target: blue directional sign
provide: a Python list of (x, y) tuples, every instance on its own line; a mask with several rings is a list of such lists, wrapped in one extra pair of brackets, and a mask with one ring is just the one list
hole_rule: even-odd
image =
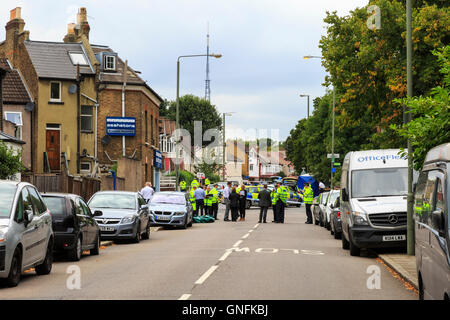
[(334, 173), (336, 173), (336, 168), (332, 167), (334, 168), (331, 168), (331, 172)]
[(110, 136), (136, 136), (136, 118), (132, 117), (106, 117), (106, 134)]
[(154, 167), (157, 168), (162, 169), (163, 167), (162, 157), (162, 153), (158, 150), (154, 150)]

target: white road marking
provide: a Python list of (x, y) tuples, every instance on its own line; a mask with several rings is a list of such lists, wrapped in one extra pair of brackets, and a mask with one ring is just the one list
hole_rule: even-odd
[(224, 254), (219, 260), (220, 261), (224, 261), (232, 252), (232, 250), (227, 250)]
[(234, 247), (238, 247), (243, 241), (244, 240), (240, 240), (236, 242), (233, 246)]
[(250, 234), (248, 233), (246, 234), (242, 237), (242, 239), (246, 239)]
[(205, 280), (219, 267), (216, 265), (211, 267), (194, 283), (196, 284), (200, 284), (204, 283)]
[(256, 229), (259, 225), (259, 222), (258, 224), (257, 224), (252, 228)]
[(250, 230), (247, 232), (251, 233), (255, 230)]
[(191, 294), (184, 294), (177, 300), (188, 300), (191, 296)]

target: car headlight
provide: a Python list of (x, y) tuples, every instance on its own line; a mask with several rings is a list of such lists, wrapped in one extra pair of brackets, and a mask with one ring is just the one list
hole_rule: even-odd
[(0, 227), (0, 243), (4, 242), (5, 240), (6, 242), (6, 236), (8, 229), (8, 227)]
[(133, 223), (135, 220), (135, 216), (126, 216), (128, 217), (124, 217), (121, 222), (122, 224), (126, 224)]
[(368, 221), (367, 216), (365, 213), (359, 212), (352, 212), (354, 224), (359, 225), (368, 225)]
[(174, 215), (177, 216), (181, 216), (185, 215), (185, 212), (175, 212)]

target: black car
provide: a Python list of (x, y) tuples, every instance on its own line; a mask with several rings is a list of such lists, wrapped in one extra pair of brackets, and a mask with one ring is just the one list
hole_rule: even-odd
[(72, 194), (52, 193), (41, 194), (45, 203), (49, 209), (52, 217), (52, 224), (54, 235), (54, 251), (66, 252), (69, 258), (74, 261), (80, 260), (83, 251), (90, 250), (90, 255), (98, 255), (100, 244), (100, 230), (92, 212), (84, 200), (80, 196)]

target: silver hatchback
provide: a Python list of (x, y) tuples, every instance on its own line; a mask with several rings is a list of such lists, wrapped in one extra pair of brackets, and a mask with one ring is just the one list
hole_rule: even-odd
[(0, 278), (5, 279), (8, 286), (15, 286), (19, 283), (22, 272), (27, 269), (34, 267), (37, 274), (42, 275), (50, 273), (52, 267), (53, 257), (53, 241), (52, 220), (50, 214), (39, 193), (34, 186), (28, 183), (20, 182), (4, 181), (0, 180)]

